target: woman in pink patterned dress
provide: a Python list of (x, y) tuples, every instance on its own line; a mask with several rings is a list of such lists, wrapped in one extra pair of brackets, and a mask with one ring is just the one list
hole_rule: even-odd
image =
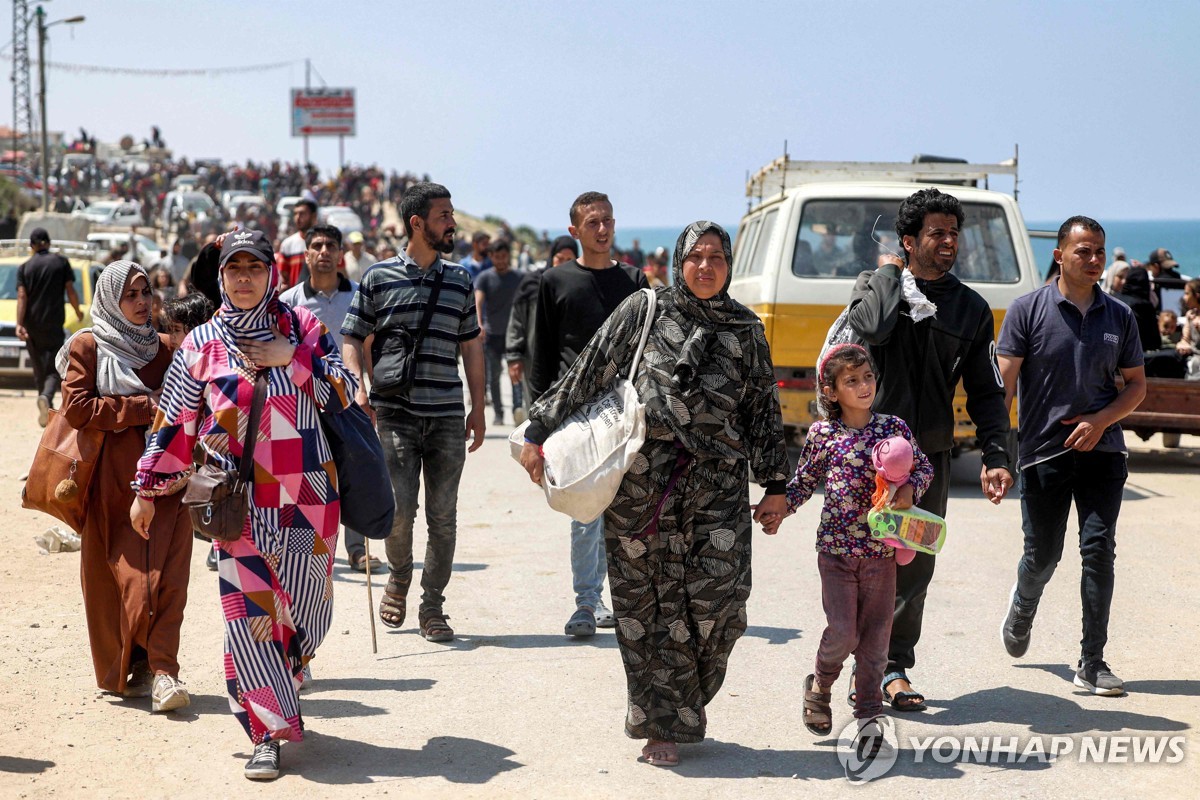
[(261, 369), (268, 375), (268, 390), (253, 457), (255, 464), (250, 514), (240, 540), (219, 543), (219, 584), (225, 619), (224, 670), (232, 709), (254, 744), (254, 754), (244, 769), (246, 777), (262, 781), (279, 775), (279, 742), (304, 738), (298, 696), (305, 668), (329, 629), (332, 611), (332, 568), (340, 514), (336, 472), (317, 414), (340, 411), (349, 404), (356, 388), (324, 326), (305, 309), (291, 310), (277, 299), (278, 274), (270, 244), (259, 231), (229, 234), (222, 247), (220, 270), (222, 305), (216, 317), (189, 333), (168, 371), (157, 418), (135, 482), (138, 495), (130, 512), (135, 524), (153, 517), (153, 498), (192, 467), (193, 447), (198, 440), (208, 462), (236, 471), (242, 451), (256, 376)]

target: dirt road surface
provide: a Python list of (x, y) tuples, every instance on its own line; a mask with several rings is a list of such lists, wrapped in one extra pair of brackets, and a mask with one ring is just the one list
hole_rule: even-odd
[[(1200, 492), (1200, 439), (1189, 437), (1174, 451), (1135, 441), (1121, 525), (1108, 659), (1130, 690), (1124, 698), (1091, 697), (1070, 684), (1080, 628), (1078, 552), (1071, 544), (1042, 602), (1028, 656), (1015, 662), (1003, 650), (998, 633), (1021, 547), (1019, 502), (1012, 498), (996, 509), (979, 497), (977, 456), (955, 461), (948, 540), (930, 593), (914, 681), (930, 698), (926, 713), (895, 716), (900, 751), (890, 772), (863, 787), (847, 783), (833, 737), (813, 737), (801, 725), (801, 695), (823, 625), (813, 543), (820, 502), (809, 503), (774, 538), (757, 535), (749, 631), (732, 655), (728, 680), (709, 708), (709, 741), (682, 748), (683, 765), (670, 771), (635, 762), (641, 745), (623, 736), (624, 678), (612, 631), (579, 642), (561, 632), (572, 608), (567, 519), (551, 511), (508, 454), (506, 427), (492, 430), (482, 451), (469, 456), (461, 492), (457, 561), (446, 608), (459, 635), (449, 646), (425, 643), (409, 622), (401, 632), (379, 627), (379, 653), (372, 655), (364, 575), (349, 572), (339, 551), (333, 628), (313, 664), (316, 684), (301, 700), (309, 735), (303, 743), (283, 745), (283, 776), (271, 784), (250, 784), (241, 774), (250, 744), (229, 712), (221, 675), (221, 617), (215, 582), (196, 543), (180, 659), (194, 702), (184, 713), (151, 715), (148, 699), (124, 701), (95, 689), (81, 604), (78, 553), (40, 555), (32, 539), (53, 520), (19, 506), (20, 481), (39, 439), (32, 393), (0, 390), (0, 522), (8, 554), (0, 567), (0, 797), (513, 797), (923, 797), (1195, 797), (1200, 771), (1200, 691), (1195, 502)], [(966, 737), (997, 737), (983, 764), (955, 753)], [(1170, 737), (1184, 756), (1179, 763), (1133, 763), (1135, 744), (1160, 746), (1160, 761), (1171, 760)], [(835, 733), (851, 720), (844, 698), (848, 669), (835, 689)], [(1072, 750), (1055, 759), (1021, 758), (1033, 741)], [(1103, 741), (1109, 763), (1080, 762), (1081, 750)], [(418, 561), (423, 550), (424, 522), (418, 521)]]

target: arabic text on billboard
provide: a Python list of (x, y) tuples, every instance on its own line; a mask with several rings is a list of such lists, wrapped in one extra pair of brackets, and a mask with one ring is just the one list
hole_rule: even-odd
[(291, 89), (292, 136), (356, 136), (356, 125), (355, 90), (351, 88)]

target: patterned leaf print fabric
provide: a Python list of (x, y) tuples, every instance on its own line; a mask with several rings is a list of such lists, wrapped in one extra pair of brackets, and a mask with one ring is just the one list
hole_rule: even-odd
[[(219, 544), (218, 578), (225, 623), (224, 670), (232, 709), (253, 742), (303, 738), (297, 694), (304, 664), (312, 658), (329, 628), (332, 612), (332, 568), (339, 523), (339, 499), (335, 468), (317, 416), (322, 410), (334, 412), (347, 407), (355, 391), (354, 380), (344, 368), (332, 337), (307, 309), (295, 308), (298, 330), (293, 331), (290, 313), (279, 305), (278, 328), (297, 347), (290, 365), (268, 368), (268, 390), (254, 454), (254, 479), (250, 514), (241, 540)], [(166, 377), (158, 415), (136, 477), (137, 490), (144, 496), (158, 493), (192, 467), (193, 449), (198, 442), (206, 460), (234, 470), (243, 451), (255, 375), (236, 347), (236, 340), (219, 316), (192, 331), (177, 352)]]
[[(657, 315), (635, 384), (647, 408), (648, 438), (605, 515), (605, 536), (613, 609), (618, 619), (617, 636), (630, 690), (625, 729), (628, 736), (697, 743), (705, 736), (700, 714), (724, 682), (730, 650), (746, 628), (746, 605), (751, 583), (750, 558), (751, 530), (748, 482), (784, 481), (788, 464), (770, 353), (761, 325), (708, 326), (683, 312), (671, 289), (659, 289)], [(574, 409), (604, 388), (605, 377), (625, 372), (633, 356), (647, 301), (639, 292), (618, 306), (572, 367), (531, 410), (531, 416), (551, 430)], [(677, 442), (691, 455), (669, 496), (663, 495), (679, 454)], [(689, 341), (703, 351), (690, 351), (687, 371), (676, 371)], [(656, 533), (639, 539), (654, 519), (657, 508)]]

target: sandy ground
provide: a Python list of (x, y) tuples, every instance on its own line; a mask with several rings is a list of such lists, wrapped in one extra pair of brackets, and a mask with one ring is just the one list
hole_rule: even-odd
[[(1088, 696), (1069, 683), (1079, 635), (1078, 556), (1071, 546), (1044, 599), (1028, 657), (1014, 663), (1004, 652), (997, 635), (1021, 546), (1018, 502), (992, 507), (979, 498), (976, 456), (956, 461), (948, 540), (931, 593), (914, 681), (929, 695), (930, 711), (896, 719), (901, 750), (890, 773), (863, 787), (846, 783), (832, 738), (813, 738), (801, 725), (801, 688), (823, 626), (813, 542), (818, 503), (808, 505), (773, 538), (758, 537), (749, 632), (734, 651), (727, 683), (709, 709), (711, 740), (683, 748), (683, 766), (665, 771), (635, 762), (640, 745), (623, 736), (624, 676), (611, 630), (585, 642), (564, 638), (561, 627), (572, 610), (566, 519), (549, 510), (507, 453), (507, 427), (492, 431), (483, 450), (469, 457), (461, 493), (458, 559), (446, 606), (460, 637), (449, 646), (425, 643), (410, 624), (400, 632), (379, 627), (379, 653), (372, 655), (365, 582), (338, 557), (334, 625), (314, 663), (315, 687), (302, 698), (309, 737), (283, 747), (283, 776), (273, 784), (250, 784), (240, 775), (249, 744), (229, 712), (220, 675), (221, 621), (215, 582), (196, 546), (180, 659), (194, 702), (184, 713), (150, 715), (149, 699), (124, 701), (95, 690), (77, 576), (79, 554), (39, 555), (32, 539), (52, 521), (18, 506), (20, 483), (38, 439), (32, 395), (0, 389), (0, 521), (9, 549), (0, 580), (0, 797), (187, 797), (262, 796), (581, 797), (586, 796), (793, 797), (804, 794), (904, 797), (1071, 797), (1095, 792), (1106, 798), (1196, 796), (1200, 683), (1195, 664), (1200, 638), (1194, 599), (1200, 583), (1188, 509), (1199, 490), (1200, 438), (1184, 437), (1184, 448), (1171, 452), (1135, 441), (1122, 521), (1109, 659), (1130, 690), (1119, 699)], [(1017, 737), (1023, 750), (1031, 738), (1069, 737), (1075, 751), (1054, 761), (940, 763), (912, 746), (931, 737)], [(1077, 757), (1086, 736), (1181, 736), (1182, 763), (1080, 763)], [(835, 702), (835, 732), (850, 720), (846, 704)], [(845, 695), (845, 676), (835, 688), (835, 700)]]

